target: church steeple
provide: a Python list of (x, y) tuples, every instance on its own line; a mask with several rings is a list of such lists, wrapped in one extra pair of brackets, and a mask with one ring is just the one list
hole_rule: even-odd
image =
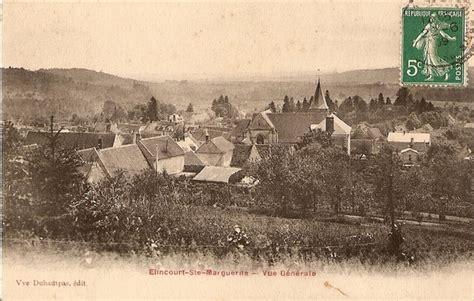
[(326, 101), (322, 93), (321, 85), (320, 83), (320, 79), (318, 78), (317, 86), (315, 92), (313, 100), (310, 105), (310, 110), (327, 110), (329, 109), (327, 105)]

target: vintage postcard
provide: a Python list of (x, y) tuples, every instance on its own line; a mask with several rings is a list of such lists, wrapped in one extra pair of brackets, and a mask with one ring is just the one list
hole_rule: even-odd
[(205, 1), (4, 1), (2, 8), (2, 183), (1, 300), (473, 300), (474, 202), (474, 162), (473, 5), (467, 0), (400, 1), (396, 0), (317, 0), (299, 2)]

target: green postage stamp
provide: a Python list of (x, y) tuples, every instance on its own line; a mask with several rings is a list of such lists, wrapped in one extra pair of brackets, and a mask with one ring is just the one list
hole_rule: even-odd
[(401, 85), (457, 86), (466, 85), (466, 72), (469, 50), (466, 46), (466, 12), (464, 8), (450, 7), (404, 7), (402, 11), (402, 22)]

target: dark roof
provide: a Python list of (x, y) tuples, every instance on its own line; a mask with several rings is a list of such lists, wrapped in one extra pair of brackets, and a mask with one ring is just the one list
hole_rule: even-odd
[(236, 125), (232, 130), (231, 135), (234, 137), (240, 137), (244, 136), (245, 132), (250, 124), (251, 120), (252, 119), (242, 119), (236, 121)]
[(97, 152), (95, 148), (87, 148), (89, 149), (85, 149), (77, 151), (77, 153), (83, 162), (95, 162), (97, 159)]
[(98, 150), (98, 152), (102, 167), (105, 167), (108, 175), (112, 176), (116, 175), (118, 171), (123, 170), (126, 174), (131, 175), (135, 175), (140, 173), (145, 170), (150, 168), (150, 166), (139, 148), (136, 144), (131, 144), (118, 147), (104, 149)]
[(313, 100), (310, 104), (310, 110), (327, 109), (328, 109), (328, 107), (325, 99), (323, 95), (321, 87), (320, 81), (318, 78), (317, 86), (315, 92), (315, 94)]
[(159, 151), (158, 155), (158, 159), (164, 159), (184, 155), (184, 151), (171, 137), (167, 135), (142, 139), (140, 141), (146, 148), (151, 156), (156, 159), (157, 150)]
[[(208, 129), (207, 128), (207, 132), (209, 136), (209, 139), (212, 139), (217, 137), (222, 136), (227, 139), (230, 139), (230, 133), (228, 132), (218, 130)], [(206, 129), (204, 128), (197, 128), (192, 134), (194, 138), (198, 141), (206, 141)]]
[(205, 165), (197, 155), (192, 151), (189, 151), (185, 153), (184, 158), (185, 158), (184, 165), (187, 166), (205, 166)]
[(299, 141), (300, 137), (309, 132), (311, 124), (318, 124), (326, 119), (327, 112), (323, 111), (315, 111), (317, 112), (287, 113), (268, 113), (267, 115), (270, 120), (275, 128), (278, 135), (278, 141), (281, 143), (295, 143)]
[(233, 150), (234, 149), (234, 145), (223, 137), (219, 136), (207, 141), (198, 148), (196, 152), (199, 153), (216, 154), (220, 154), (228, 152)]
[(226, 152), (230, 151), (234, 149), (234, 147), (233, 143), (232, 143), (221, 136), (214, 138), (211, 140), (222, 152)]
[(384, 138), (384, 136), (381, 132), (379, 128), (371, 127), (370, 126), (367, 130), (367, 132), (368, 136), (372, 139), (379, 139)]
[(235, 167), (242, 167), (247, 161), (250, 155), (251, 150), (253, 145), (237, 144), (236, 143), (233, 153), (231, 161), (230, 166)]
[[(102, 139), (102, 148), (112, 147), (114, 143), (116, 134), (112, 133), (102, 133), (80, 132), (61, 132), (59, 135), (59, 144), (61, 147), (73, 149), (84, 149), (89, 148), (98, 147), (99, 139)], [(49, 132), (29, 131), (25, 140), (25, 145), (29, 145), (33, 144), (42, 145), (49, 144), (50, 140), (47, 138), (50, 134)]]

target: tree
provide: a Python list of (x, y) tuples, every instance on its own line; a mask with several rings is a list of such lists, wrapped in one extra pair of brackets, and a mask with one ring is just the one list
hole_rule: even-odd
[(145, 123), (148, 121), (149, 121), (147, 113), (147, 105), (145, 104), (138, 104), (134, 106), (133, 109), (128, 112), (128, 118), (131, 120), (139, 120), (144, 123)]
[(296, 111), (299, 112), (302, 110), (302, 104), (299, 99), (296, 104)]
[(298, 145), (298, 149), (301, 149), (311, 144), (312, 144), (316, 143), (320, 145), (324, 148), (329, 147), (333, 145), (333, 140), (332, 142), (331, 134), (328, 132), (320, 130), (322, 129), (317, 129), (304, 134), (301, 140), (297, 145)]
[(367, 104), (363, 99), (363, 98), (357, 95), (356, 94), (353, 98), (353, 103), (356, 114), (356, 118), (358, 122), (362, 121), (367, 120), (368, 116), (367, 117), (368, 108)]
[(462, 174), (461, 162), (457, 157), (456, 151), (452, 145), (446, 144), (434, 144), (428, 149), (423, 167), (424, 167), (424, 176), (428, 181), (431, 188), (431, 197), (438, 210), (440, 220), (444, 220), (448, 204), (452, 206), (459, 200), (458, 196), (463, 195), (462, 180), (460, 177)]
[(405, 87), (402, 87), (397, 91), (396, 96), (397, 96), (394, 103), (395, 106), (406, 106), (410, 104), (411, 101), (412, 103), (413, 97), (409, 89)]
[(188, 108), (187, 106), (186, 112), (191, 113), (194, 111), (193, 108), (193, 107), (192, 103), (189, 103)]
[(2, 129), (3, 147), (4, 152), (7, 152), (13, 149), (17, 144), (20, 140), (20, 135), (18, 131), (14, 125), (11, 121), (6, 121), (4, 124)]
[(295, 159), (285, 148), (272, 145), (268, 156), (266, 156), (261, 160), (250, 166), (248, 172), (259, 180), (257, 195), (263, 206), (268, 205), (275, 207), (282, 213), (292, 206), (295, 196), (294, 192), (298, 187), (294, 186), (298, 181), (296, 176), (293, 171), (294, 170), (293, 165), (298, 162)]
[(87, 120), (84, 118), (79, 117), (77, 114), (73, 113), (70, 120), (71, 123), (76, 126), (81, 125), (87, 124)]
[(282, 107), (282, 112), (285, 113), (291, 112), (289, 97), (286, 94), (283, 101), (284, 103)]
[(147, 120), (152, 122), (158, 120), (158, 105), (157, 100), (153, 97), (151, 97), (148, 103), (146, 115), (147, 116)]
[(405, 124), (407, 128), (407, 129), (411, 131), (421, 127), (422, 124), (420, 120), (417, 115), (413, 112), (412, 112), (408, 118)]
[(399, 204), (397, 201), (400, 191), (399, 181), (400, 177), (402, 164), (401, 163), (397, 153), (390, 145), (384, 144), (377, 155), (375, 156), (371, 166), (371, 172), (373, 175), (374, 195), (381, 203), (384, 213), (389, 215), (392, 228), (394, 231), (395, 223), (395, 211)]
[(115, 106), (112, 114), (110, 117), (110, 119), (116, 122), (119, 121), (127, 116), (127, 113), (123, 107), (119, 106)]
[(443, 126), (447, 126), (447, 121), (444, 116), (440, 113), (435, 111), (427, 111), (418, 116), (420, 117), (419, 118), (423, 124), (429, 123), (434, 129), (438, 129)]
[(291, 96), (289, 103), (290, 112), (295, 112), (296, 110), (296, 106), (294, 100), (293, 96), (292, 98)]
[(342, 114), (343, 115), (345, 115), (353, 111), (354, 111), (354, 104), (352, 98), (353, 97), (348, 97), (343, 101), (339, 107), (338, 112)]
[(303, 100), (302, 107), (302, 111), (306, 111), (305, 112), (309, 110), (310, 104), (306, 98), (306, 96)]
[(392, 103), (390, 98), (388, 96), (386, 99), (386, 105), (391, 105)]
[(377, 104), (379, 108), (384, 106), (385, 104), (385, 102), (384, 97), (382, 93), (379, 93), (378, 98)]
[(369, 108), (371, 112), (372, 110), (372, 112), (376, 110), (378, 106), (378, 104), (376, 100), (372, 98), (369, 103)]
[(226, 96), (220, 95), (218, 99), (213, 101), (211, 108), (214, 112), (216, 117), (228, 118), (230, 119), (235, 117), (239, 114), (236, 108), (232, 106), (229, 99), (227, 95)]
[(328, 106), (330, 112), (335, 112), (336, 110), (337, 109), (335, 104), (331, 98), (328, 90), (326, 90), (325, 93), (325, 99)]
[(272, 113), (276, 113), (276, 107), (274, 102), (272, 101), (269, 105), (269, 109), (270, 109)]
[(46, 233), (51, 232), (58, 234), (65, 234), (64, 223), (69, 217), (70, 205), (82, 196), (82, 189), (84, 181), (83, 175), (78, 171), (82, 163), (75, 151), (67, 149), (61, 149), (56, 151), (54, 156), (49, 148), (40, 148), (32, 155), (29, 166), (29, 172), (31, 176), (33, 207), (35, 208), (36, 218), (42, 219)]

